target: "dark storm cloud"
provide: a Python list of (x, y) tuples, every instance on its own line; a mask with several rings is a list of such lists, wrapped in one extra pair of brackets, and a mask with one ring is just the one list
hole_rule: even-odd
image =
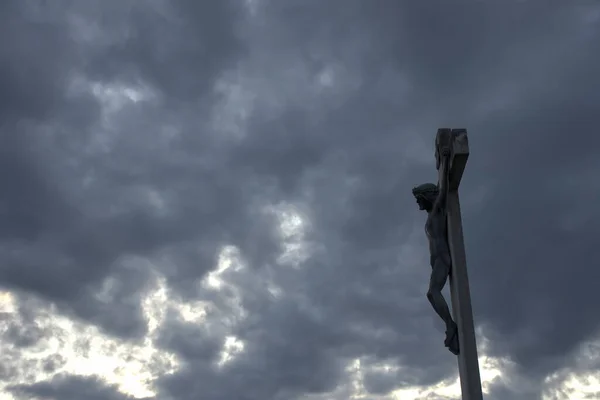
[(83, 118), (88, 123), (87, 117), (93, 116), (94, 104), (85, 98), (68, 98), (67, 87), (70, 75), (81, 63), (76, 47), (64, 22), (65, 16), (48, 9), (48, 13), (37, 13), (26, 6), (24, 2), (9, 0), (0, 5), (1, 27), (2, 31), (0, 46), (0, 120), (3, 140), (15, 127), (10, 124), (23, 123), (31, 120), (37, 122), (48, 122), (55, 119), (56, 115)]
[[(179, 8), (151, 6), (125, 9), (117, 2), (88, 3), (65, 9), (53, 4), (29, 8), (30, 4), (9, 1), (2, 4), (1, 88), (0, 101), (1, 106), (2, 168), (0, 181), (3, 185), (2, 210), (3, 266), (0, 270), (0, 279), (4, 286), (28, 291), (57, 302), (78, 316), (98, 323), (112, 333), (125, 336), (140, 335), (145, 330), (139, 308), (134, 298), (147, 280), (144, 271), (137, 271), (137, 278), (122, 280), (120, 257), (130, 254), (146, 254), (169, 243), (195, 236), (199, 216), (191, 218), (190, 224), (181, 224), (181, 215), (165, 220), (135, 204), (124, 212), (97, 216), (98, 203), (105, 198), (104, 207), (125, 197), (130, 179), (147, 180), (140, 173), (129, 169), (130, 164), (117, 164), (121, 154), (95, 154), (85, 157), (94, 133), (100, 130), (100, 103), (86, 91), (76, 90), (74, 80), (81, 76), (106, 84), (129, 82), (149, 86), (159, 94), (162, 104), (178, 101), (202, 100), (209, 90), (214, 77), (240, 50), (235, 31), (236, 9), (225, 2), (202, 3), (182, 2)], [(114, 272), (120, 285), (105, 302), (99, 302), (90, 294), (100, 291), (100, 282)], [(82, 182), (91, 177), (96, 183), (87, 191)], [(228, 196), (215, 188), (207, 188), (209, 195)], [(204, 265), (196, 273), (200, 275), (211, 265)], [(166, 164), (163, 169), (179, 172)], [(135, 160), (135, 153), (124, 157)], [(199, 17), (205, 23), (195, 24)]]
[(212, 335), (206, 324), (199, 324), (180, 320), (177, 316), (169, 312), (161, 329), (157, 342), (159, 347), (169, 350), (180, 356), (182, 356), (189, 360), (195, 360), (201, 363), (207, 363), (215, 362), (218, 358), (223, 339), (220, 335)]
[(180, 354), (192, 364), (180, 373), (161, 379), (163, 388), (175, 398), (193, 398), (201, 393), (216, 399), (225, 398), (253, 399), (257, 398), (284, 399), (310, 393), (320, 393), (333, 389), (340, 376), (341, 359), (332, 351), (337, 340), (346, 341), (346, 335), (340, 327), (332, 329), (327, 327), (327, 321), (303, 309), (298, 303), (298, 297), (292, 296), (295, 301), (287, 300), (263, 302), (263, 315), (256, 309), (251, 309), (252, 316), (245, 326), (235, 333), (247, 341), (243, 352), (229, 365), (225, 365), (219, 372), (214, 369), (207, 369), (205, 362), (198, 362), (194, 352), (191, 356), (186, 353)]
[(94, 7), (83, 6), (84, 15), (90, 22), (97, 23), (109, 33), (116, 33), (116, 38), (95, 50), (86, 69), (92, 79), (106, 80), (143, 81), (162, 91), (169, 101), (177, 103), (201, 100), (201, 94), (211, 90), (214, 80), (226, 65), (236, 60), (242, 48), (236, 30), (236, 24), (244, 14), (239, 2), (229, 0), (205, 2), (183, 0), (173, 4), (166, 2), (127, 3), (113, 2), (106, 5), (102, 2), (96, 2)]
[[(489, 353), (512, 358), (526, 383), (513, 384), (510, 376), (492, 386), (492, 396), (537, 396), (539, 379), (568, 362), (576, 346), (599, 329), (593, 303), (595, 275), (589, 264), (598, 256), (594, 244), (599, 216), (591, 203), (600, 193), (593, 178), (600, 166), (594, 153), (600, 144), (593, 133), (599, 111), (598, 78), (600, 59), (593, 47), (599, 22), (585, 17), (598, 8), (590, 3), (480, 2), (445, 2), (259, 1), (255, 19), (244, 22), (242, 7), (231, 2), (179, 2), (172, 9), (158, 2), (126, 10), (115, 2), (70, 10), (84, 26), (98, 20), (90, 40), (73, 42), (63, 20), (46, 22), (53, 33), (45, 37), (62, 51), (53, 54), (51, 68), (36, 75), (45, 96), (33, 102), (15, 100), (10, 121), (32, 120), (36, 130), (50, 118), (52, 126), (87, 128), (34, 146), (34, 134), (12, 139), (3, 161), (14, 174), (0, 173), (0, 180), (13, 190), (4, 192), (2, 284), (49, 298), (116, 335), (131, 336), (144, 334), (138, 296), (151, 283), (150, 272), (124, 256), (157, 255), (156, 267), (166, 276), (173, 295), (211, 303), (205, 322), (192, 324), (170, 315), (159, 331), (157, 344), (182, 356), (182, 370), (157, 380), (162, 395), (180, 399), (292, 399), (306, 394), (331, 392), (340, 384), (348, 385), (347, 364), (360, 357), (366, 371), (365, 389), (373, 395), (408, 386), (434, 384), (456, 373), (455, 360), (443, 349), (441, 325), (425, 300), (428, 267), (422, 219), (409, 192), (413, 184), (435, 180), (432, 146), (437, 127), (469, 127), (473, 152), (461, 191), (476, 320), (490, 340)], [(74, 65), (94, 80), (148, 86), (157, 99), (129, 107), (106, 134), (112, 141), (107, 152), (81, 157), (90, 135), (101, 128), (93, 110), (76, 120), (65, 95), (65, 72)], [(249, 79), (257, 88), (256, 106), (242, 138), (226, 138), (207, 123), (212, 100), (222, 100), (209, 90), (225, 70)], [(281, 250), (275, 218), (264, 212), (264, 205), (293, 203), (311, 219), (304, 238), (313, 253), (295, 269), (276, 262)], [(57, 396), (118, 396), (95, 382), (65, 377), (18, 390)], [(238, 246), (244, 270), (225, 274), (226, 290), (198, 289), (198, 281), (214, 265), (222, 245)], [(13, 37), (22, 38), (31, 64), (38, 66), (48, 58), (29, 38), (13, 13)], [(227, 333), (244, 340), (244, 350), (227, 365), (215, 365)], [(78, 168), (95, 177), (91, 189), (65, 183), (85, 178), (83, 171), (65, 173), (58, 160), (67, 156), (78, 159)], [(6, 84), (18, 99), (32, 96), (13, 66)], [(144, 206), (146, 186), (161, 194), (167, 205), (164, 214)], [(335, 70), (332, 89), (311, 89), (329, 68)], [(95, 298), (107, 276), (115, 278), (104, 302)], [(369, 368), (383, 362), (398, 365), (397, 373), (384, 373)], [(160, 129), (175, 126), (176, 139), (166, 140)], [(30, 339), (15, 328), (13, 339), (24, 343)], [(14, 53), (5, 50), (1, 59), (16, 60)], [(279, 287), (278, 296), (267, 291), (269, 284)], [(109, 215), (109, 205), (120, 211)]]
[[(488, 186), (493, 188), (484, 207), (465, 220), (465, 228), (474, 231), (467, 243), (472, 249), (482, 249), (487, 245), (487, 251), (471, 251), (473, 265), (481, 266), (481, 270), (472, 274), (480, 283), (474, 290), (482, 310), (487, 309), (480, 322), (493, 324), (492, 346), (510, 353), (530, 373), (545, 373), (554, 366), (559, 365), (575, 346), (597, 332), (600, 323), (593, 306), (593, 282), (600, 277), (589, 262), (597, 257), (595, 239), (600, 233), (598, 226), (600, 215), (590, 202), (600, 196), (600, 189), (593, 177), (600, 169), (595, 149), (599, 148), (600, 142), (595, 134), (600, 108), (600, 97), (594, 89), (600, 82), (594, 71), (600, 67), (600, 59), (592, 49), (593, 41), (583, 35), (586, 28), (598, 35), (598, 24), (593, 27), (581, 27), (580, 36), (562, 40), (560, 55), (546, 60), (546, 64), (555, 65), (552, 71), (540, 69), (539, 76), (529, 84), (525, 84), (512, 104), (490, 115), (480, 130), (488, 131), (478, 147), (492, 158), (483, 162), (483, 172), (488, 172)], [(506, 161), (502, 160), (502, 154), (510, 154)]]

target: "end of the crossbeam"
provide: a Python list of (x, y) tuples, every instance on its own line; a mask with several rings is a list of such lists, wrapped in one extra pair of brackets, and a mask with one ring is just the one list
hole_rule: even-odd
[(469, 149), (468, 138), (466, 129), (459, 129), (439, 128), (436, 137), (436, 147), (435, 152), (436, 162), (436, 166), (439, 170), (440, 164), (440, 150), (447, 147), (451, 148), (452, 159), (450, 169), (449, 190), (457, 190), (460, 184), (466, 165), (469, 154)]

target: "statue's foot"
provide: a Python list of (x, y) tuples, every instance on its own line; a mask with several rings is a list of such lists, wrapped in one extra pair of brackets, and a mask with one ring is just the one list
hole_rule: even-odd
[(458, 329), (456, 323), (453, 322), (446, 331), (446, 337), (444, 343), (447, 348), (455, 355), (459, 355)]

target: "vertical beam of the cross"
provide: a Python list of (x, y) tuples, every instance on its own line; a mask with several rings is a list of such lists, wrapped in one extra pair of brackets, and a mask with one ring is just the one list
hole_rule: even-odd
[(449, 190), (447, 198), (448, 226), (448, 239), (451, 251), (452, 267), (450, 278), (450, 289), (453, 315), (458, 327), (460, 352), (458, 356), (459, 375), (463, 400), (482, 400), (482, 392), (475, 333), (468, 278), (458, 190), (469, 153), (467, 133), (465, 129), (439, 129), (436, 138), (436, 157), (439, 170), (439, 149), (445, 146), (452, 146), (452, 157), (450, 169)]

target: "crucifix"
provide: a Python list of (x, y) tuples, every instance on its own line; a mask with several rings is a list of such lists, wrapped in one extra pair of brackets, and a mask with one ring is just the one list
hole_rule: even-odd
[[(413, 193), (421, 210), (427, 211), (428, 216), (425, 229), (429, 243), (432, 272), (427, 297), (436, 312), (446, 325), (446, 336), (444, 344), (458, 359), (459, 375), (463, 400), (482, 400), (482, 393), (475, 335), (466, 263), (458, 189), (469, 154), (468, 138), (466, 129), (449, 129), (443, 128), (438, 130), (436, 138), (435, 158), (438, 171), (438, 184), (428, 183), (413, 188)], [(442, 294), (442, 290), (449, 278), (450, 284), (452, 315)]]

